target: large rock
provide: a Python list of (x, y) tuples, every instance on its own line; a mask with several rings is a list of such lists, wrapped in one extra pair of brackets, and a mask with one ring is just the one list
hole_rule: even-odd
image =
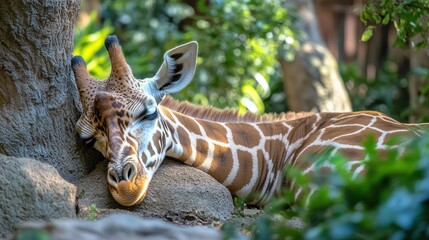
[(76, 217), (75, 208), (75, 201), (76, 187), (66, 181), (61, 177), (56, 169), (49, 165), (32, 159), (10, 157), (0, 154), (0, 235), (3, 239), (7, 233), (11, 231), (14, 225), (27, 221), (45, 220), (52, 219)]
[(114, 214), (97, 221), (82, 221), (76, 220), (56, 221), (45, 223), (28, 223), (20, 226), (13, 236), (13, 239), (53, 239), (60, 240), (77, 239), (81, 240), (112, 239), (133, 239), (156, 240), (170, 240), (174, 239), (181, 240), (198, 240), (202, 239), (207, 240), (217, 240), (222, 238), (221, 233), (214, 229), (208, 227), (202, 226), (185, 227), (165, 222), (159, 219), (145, 219), (135, 216), (127, 214)]
[(156, 173), (149, 187), (149, 191), (147, 196), (143, 202), (136, 206), (130, 207), (124, 207), (118, 204), (111, 196), (107, 188), (107, 183), (106, 179), (107, 171), (107, 163), (103, 162), (97, 165), (96, 169), (89, 175), (83, 178), (77, 182), (78, 190), (78, 208), (81, 217), (85, 218), (94, 214), (95, 209), (90, 207), (93, 203), (97, 206), (98, 216), (102, 216), (114, 212), (132, 212), (141, 216), (160, 217), (180, 222), (177, 218), (183, 217), (203, 220), (209, 218), (214, 218), (222, 220), (230, 217), (234, 207), (231, 195), (228, 190), (209, 175), (195, 168), (170, 160), (166, 159)]

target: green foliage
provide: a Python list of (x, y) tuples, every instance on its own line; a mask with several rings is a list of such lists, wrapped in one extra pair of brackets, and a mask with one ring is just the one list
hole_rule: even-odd
[(378, 72), (378, 75), (373, 79), (369, 79), (362, 74), (357, 64), (340, 64), (339, 67), (340, 73), (347, 89), (352, 102), (352, 106), (355, 111), (364, 110), (373, 110), (382, 112), (400, 121), (407, 122), (410, 112), (408, 98), (408, 82), (406, 74), (403, 76), (397, 72), (397, 64), (390, 61), (386, 61), (383, 66)]
[(243, 216), (243, 211), (246, 205), (246, 202), (244, 198), (234, 197), (233, 201), (234, 203), (234, 209), (235, 207), (234, 215), (241, 216)]
[(16, 236), (16, 239), (19, 240), (48, 240), (52, 239), (48, 232), (46, 230), (42, 229), (25, 229), (23, 230), (19, 230), (19, 231)]
[(96, 12), (92, 12), (91, 15), (90, 20), (88, 25), (82, 27), (78, 27), (75, 32), (74, 44), (74, 48), (73, 55), (77, 56), (81, 56), (87, 61), (87, 66), (88, 70), (92, 76), (99, 79), (103, 79), (108, 77), (110, 66), (110, 62), (107, 53), (104, 48), (104, 39), (113, 32), (113, 28), (107, 24), (101, 25), (96, 24)]
[(375, 28), (375, 26), (368, 26), (365, 30), (362, 35), (361, 40), (365, 42), (369, 40), (373, 35), (373, 32)]
[[(292, 208), (279, 215), (278, 213), (289, 205), (293, 196), (292, 191), (286, 191), (283, 196), (273, 201), (266, 209), (266, 214), (257, 221), (250, 235), (256, 239), (393, 239), (429, 239), (429, 135), (426, 134), (415, 140), (410, 141), (402, 148), (390, 148), (382, 153), (376, 150), (376, 139), (370, 136), (364, 143), (365, 151), (368, 157), (366, 163), (366, 173), (358, 176), (353, 176), (345, 167), (347, 160), (337, 155), (331, 158), (322, 157), (322, 162), (329, 158), (330, 164), (334, 165), (336, 170), (329, 174), (323, 173), (319, 169), (310, 177), (292, 169), (288, 169), (288, 175), (300, 182), (301, 187), (308, 193), (311, 186), (319, 187), (310, 197), (306, 196), (294, 204)], [(292, 217), (299, 217), (304, 223), (304, 227), (301, 231), (288, 223), (288, 219)], [(390, 143), (400, 143), (393, 139)]]
[(91, 204), (89, 210), (88, 210), (86, 219), (89, 220), (96, 220), (97, 216), (98, 216), (98, 212), (99, 212), (96, 206), (96, 204)]
[(422, 110), (421, 108), (429, 109), (429, 68), (419, 67), (417, 67), (411, 71), (410, 76), (412, 77), (420, 80), (423, 86), (420, 88), (418, 93), (417, 100), (418, 107), (414, 107), (416, 108), (410, 110), (411, 115), (412, 114), (417, 113), (417, 115), (421, 116), (420, 119), (417, 119), (418, 122), (429, 122), (429, 118), (428, 114), (422, 114), (418, 112)]
[[(281, 81), (277, 64), (278, 49), (282, 49), (281, 54), (287, 56), (296, 44), (294, 33), (290, 28), (291, 15), (283, 5), (281, 0), (267, 1), (248, 0), (239, 2), (231, 0), (219, 1), (211, 1), (209, 7), (205, 6), (205, 1), (199, 1), (196, 9), (179, 0), (143, 1), (119, 1), (107, 0), (102, 3), (101, 18), (109, 21), (104, 21), (105, 26), (112, 26), (105, 29), (100, 26), (96, 28), (90, 27), (100, 37), (100, 41), (104, 40), (103, 34), (114, 29), (113, 33), (117, 35), (121, 41), (124, 51), (136, 77), (141, 78), (150, 77), (155, 74), (162, 61), (163, 53), (167, 50), (181, 43), (192, 40), (199, 41), (199, 54), (197, 71), (190, 86), (175, 96), (180, 99), (185, 99), (201, 105), (211, 105), (219, 107), (237, 107), (244, 111), (263, 112), (266, 106), (281, 105), (274, 109), (284, 110), (284, 99), (281, 95), (274, 98), (269, 98), (273, 87), (282, 92)], [(92, 64), (97, 65), (97, 70), (91, 70), (99, 77), (102, 69), (107, 75), (108, 69), (104, 63), (107, 55), (98, 55), (100, 44), (94, 44), (92, 49), (85, 48), (88, 38), (84, 39), (78, 37), (77, 46), (82, 53), (88, 51), (97, 53), (98, 59)], [(92, 62), (92, 58), (84, 58)]]
[(406, 47), (410, 43), (412, 48), (424, 48), (428, 45), (429, 31), (429, 23), (427, 20), (429, 9), (429, 2), (426, 0), (372, 0), (365, 4), (360, 16), (361, 20), (367, 27), (362, 36), (362, 41), (368, 41), (371, 37), (377, 25), (386, 25), (390, 23), (393, 23), (397, 33), (397, 38), (395, 43), (402, 47)]
[[(182, 0), (139, 1), (107, 0), (103, 2), (98, 15), (93, 12), (90, 25), (76, 29), (75, 48), (74, 55), (81, 55), (87, 60), (90, 73), (97, 78), (104, 78), (109, 74), (110, 64), (102, 42), (107, 34), (116, 34), (120, 39), (129, 63), (138, 78), (152, 77), (162, 62), (163, 53), (170, 48), (190, 40), (198, 40), (200, 47), (197, 70), (192, 84), (174, 97), (184, 100), (189, 100), (197, 104), (221, 107), (239, 107), (242, 111), (249, 110), (255, 112), (273, 111), (278, 112), (287, 110), (281, 77), (277, 59), (279, 55), (288, 59), (293, 57), (293, 50), (297, 43), (297, 31), (291, 27), (297, 13), (285, 7), (282, 0), (266, 1), (249, 0), (241, 1), (226, 0), (222, 1), (209, 1), (199, 0), (195, 9)], [(388, 62), (382, 75), (373, 80), (364, 78), (358, 69), (353, 67), (342, 70), (346, 75), (348, 87), (355, 110), (368, 109), (378, 110), (404, 121), (411, 111), (402, 111), (408, 107), (407, 83), (404, 76), (398, 76)], [(414, 36), (419, 36), (427, 40), (428, 22), (422, 21), (429, 4), (426, 0), (409, 0), (405, 1), (383, 0), (375, 0), (366, 4), (361, 14), (361, 18), (368, 27), (362, 37), (364, 41), (370, 38), (378, 25), (393, 22), (402, 35), (398, 34), (398, 41), (402, 46)], [(424, 46), (420, 43), (416, 42), (415, 46)]]
[[(238, 107), (243, 110), (246, 108), (253, 112), (261, 112), (265, 110), (263, 99), (267, 98), (271, 92), (270, 86), (273, 86), (275, 82), (281, 82), (277, 64), (279, 46), (283, 44), (291, 46), (296, 43), (293, 33), (290, 28), (290, 14), (282, 5), (281, 1), (255, 1), (249, 0), (242, 2), (228, 0), (224, 1), (213, 1), (209, 8), (200, 7), (203, 15), (195, 17), (195, 27), (187, 27), (186, 32), (201, 43), (200, 55), (202, 59), (200, 69), (193, 86), (188, 91), (196, 89), (206, 97), (208, 102), (215, 103), (221, 107), (227, 106)], [(227, 93), (224, 89), (228, 89)]]

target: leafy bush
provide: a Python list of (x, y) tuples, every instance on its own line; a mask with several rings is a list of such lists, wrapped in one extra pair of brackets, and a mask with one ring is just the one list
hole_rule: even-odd
[[(421, 116), (415, 121), (422, 122), (429, 122), (429, 115), (428, 115), (426, 110), (429, 109), (429, 68), (427, 67), (422, 67), (422, 66), (414, 69), (410, 72), (410, 76), (414, 78), (419, 79), (423, 85), (417, 90), (419, 90), (416, 103), (417, 103), (417, 106), (414, 106), (410, 111), (411, 114), (416, 114), (417, 116)], [(422, 114), (422, 113), (426, 113), (427, 114)]]
[(357, 64), (339, 64), (340, 73), (348, 91), (352, 104), (353, 111), (368, 110), (373, 110), (382, 112), (400, 121), (407, 122), (410, 114), (409, 103), (407, 74), (400, 75), (397, 71), (397, 64), (391, 61), (386, 61), (378, 72), (377, 76), (373, 79), (369, 79), (362, 74)]
[[(195, 17), (196, 25), (186, 29), (187, 34), (201, 43), (200, 55), (202, 59), (200, 69), (192, 87), (188, 88), (188, 92), (197, 88), (202, 95), (201, 99), (207, 97), (207, 102), (214, 103), (220, 107), (238, 107), (243, 110), (247, 109), (253, 112), (264, 112), (266, 106), (274, 103), (264, 104), (264, 100), (270, 95), (273, 87), (282, 82), (277, 62), (279, 49), (288, 53), (296, 43), (294, 32), (290, 29), (291, 23), (291, 13), (282, 5), (282, 1), (262, 1), (248, 0), (244, 2), (230, 0), (224, 1), (212, 1), (210, 7), (199, 9), (205, 14)], [(279, 103), (284, 106), (284, 99)], [(203, 103), (195, 99), (197, 103)]]
[(377, 25), (386, 25), (393, 22), (395, 28), (397, 33), (397, 37), (395, 43), (403, 48), (410, 44), (412, 48), (424, 48), (428, 45), (429, 33), (429, 25), (427, 21), (427, 15), (429, 8), (429, 2), (426, 0), (373, 0), (364, 5), (364, 7), (360, 15), (361, 20), (367, 27), (362, 36), (362, 40), (365, 41), (369, 40), (372, 36), (373, 32)]
[[(354, 111), (367, 110), (373, 110), (382, 112), (402, 122), (407, 122), (410, 115), (413, 115), (414, 111), (419, 111), (420, 109), (414, 110), (410, 108), (409, 97), (409, 91), (408, 86), (410, 77), (418, 77), (427, 85), (419, 90), (419, 100), (420, 106), (429, 106), (429, 69), (422, 67), (415, 68), (407, 73), (400, 73), (398, 70), (398, 64), (392, 61), (387, 60), (379, 70), (375, 79), (370, 79), (363, 75), (357, 64), (339, 64), (340, 73), (348, 91)], [(429, 117), (427, 116), (416, 120), (419, 122), (429, 122)]]
[[(344, 167), (347, 160), (338, 155), (329, 160), (336, 166), (336, 170), (329, 174), (316, 171), (311, 178), (293, 169), (289, 169), (287, 174), (300, 183), (303, 188), (308, 190), (310, 186), (318, 186), (318, 190), (313, 193), (310, 198), (305, 197), (294, 204), (292, 209), (284, 210), (291, 201), (293, 194), (287, 190), (280, 198), (276, 199), (265, 209), (266, 213), (256, 221), (254, 228), (250, 230), (252, 238), (257, 239), (393, 239), (429, 239), (429, 134), (425, 135), (406, 144), (404, 148), (392, 148), (382, 152), (376, 151), (376, 140), (370, 136), (364, 143), (364, 147), (369, 160), (366, 161), (367, 173), (355, 177)], [(304, 228), (300, 230), (290, 225), (287, 220), (292, 217), (298, 217), (304, 222)], [(404, 154), (399, 153), (405, 149)], [(229, 235), (233, 232), (229, 229)]]
[[(219, 107), (237, 107), (244, 111), (263, 112), (266, 106), (284, 106), (279, 110), (285, 110), (284, 98), (280, 95), (273, 98), (269, 98), (273, 88), (277, 91), (282, 91), (281, 79), (277, 61), (279, 48), (282, 55), (286, 56), (291, 53), (291, 48), (297, 44), (294, 33), (290, 28), (292, 15), (282, 4), (282, 0), (267, 1), (248, 0), (241, 2), (231, 0), (219, 1), (210, 1), (208, 8), (205, 1), (198, 1), (195, 9), (188, 5), (183, 1), (166, 0), (154, 1), (138, 1), (108, 0), (103, 2), (100, 13), (102, 21), (120, 39), (128, 62), (131, 66), (136, 77), (141, 78), (153, 76), (162, 62), (163, 52), (181, 43), (192, 40), (199, 41), (199, 54), (197, 71), (191, 86), (176, 95), (177, 98), (188, 100), (201, 105), (211, 105)], [(104, 64), (98, 68), (108, 72), (108, 68)], [(94, 64), (102, 63), (105, 59), (101, 59)], [(94, 49), (99, 49), (96, 43)], [(186, 19), (188, 24), (183, 24)], [(76, 45), (80, 46), (81, 40)], [(93, 60), (83, 57), (89, 61)]]

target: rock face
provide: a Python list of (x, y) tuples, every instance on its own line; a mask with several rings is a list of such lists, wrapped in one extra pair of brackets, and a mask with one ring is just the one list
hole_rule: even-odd
[(32, 159), (11, 157), (0, 155), (0, 170), (1, 168), (0, 181), (0, 238), (4, 238), (7, 233), (11, 231), (14, 225), (27, 221), (46, 220), (51, 219), (76, 217), (75, 208), (75, 201), (76, 187), (64, 180), (52, 166)]
[(221, 234), (217, 230), (202, 226), (186, 227), (180, 226), (157, 219), (145, 219), (135, 216), (127, 214), (114, 214), (97, 221), (80, 221), (76, 220), (60, 221), (56, 221), (48, 223), (42, 223), (26, 224), (18, 228), (18, 231), (14, 233), (13, 239), (34, 239), (44, 237), (43, 239), (54, 239), (58, 240), (67, 239), (91, 240), (100, 239), (134, 239), (157, 240), (169, 240), (173, 239), (182, 240), (198, 240), (202, 239), (207, 240), (214, 240), (221, 239)]
[(107, 183), (106, 179), (107, 171), (107, 163), (103, 162), (97, 165), (96, 169), (90, 174), (77, 182), (78, 190), (78, 205), (79, 215), (84, 218), (88, 216), (91, 204), (95, 204), (97, 208), (99, 217), (112, 212), (132, 212), (141, 216), (160, 217), (167, 218), (185, 213), (192, 213), (193, 217), (200, 216), (204, 218), (210, 218), (225, 219), (230, 217), (234, 208), (232, 198), (230, 192), (222, 185), (210, 176), (199, 170), (176, 162), (167, 158), (155, 174), (149, 187), (149, 192), (145, 200), (137, 206), (129, 207), (124, 207), (118, 204), (111, 196), (107, 188)]

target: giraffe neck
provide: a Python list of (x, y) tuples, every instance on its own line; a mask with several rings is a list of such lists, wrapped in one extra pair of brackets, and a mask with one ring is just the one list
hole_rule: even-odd
[(278, 192), (283, 182), (283, 170), (286, 165), (291, 163), (290, 159), (294, 154), (294, 150), (300, 145), (298, 140), (288, 145), (290, 138), (301, 139), (304, 131), (296, 131), (303, 126), (297, 121), (261, 123), (225, 123), (193, 118), (166, 108), (162, 108), (165, 122), (170, 135), (173, 139), (166, 155), (206, 172), (229, 189), (233, 195), (248, 198), (249, 203), (256, 204), (263, 204), (274, 194)]

